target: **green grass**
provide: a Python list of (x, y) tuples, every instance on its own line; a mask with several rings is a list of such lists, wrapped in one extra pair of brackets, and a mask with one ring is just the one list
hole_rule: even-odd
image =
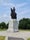
[(29, 40), (30, 40), (30, 38), (26, 39)]
[(5, 40), (5, 36), (0, 36), (0, 40)]
[(8, 29), (0, 29), (0, 31), (6, 31)]
[[(19, 32), (21, 31), (21, 32), (25, 31), (23, 32), (30, 32), (30, 30), (26, 29), (28, 30), (20, 29)], [(0, 31), (6, 31), (8, 29), (0, 29)]]
[(20, 29), (19, 31), (24, 32), (22, 31), (26, 32), (30, 32), (30, 30), (27, 29), (27, 30)]

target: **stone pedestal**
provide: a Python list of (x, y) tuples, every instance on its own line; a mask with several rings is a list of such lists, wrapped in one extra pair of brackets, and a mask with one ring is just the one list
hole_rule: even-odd
[(8, 31), (13, 32), (17, 32), (18, 30), (18, 23), (17, 19), (11, 19), (9, 22), (9, 26)]

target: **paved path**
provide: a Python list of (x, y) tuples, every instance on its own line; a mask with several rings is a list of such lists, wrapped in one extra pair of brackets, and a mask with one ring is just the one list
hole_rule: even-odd
[(11, 37), (22, 38), (26, 40), (29, 36), (30, 38), (30, 32), (23, 32), (25, 31), (21, 32), (22, 31), (18, 32), (14, 32), (2, 31), (1, 33), (0, 31), (0, 36), (6, 36)]

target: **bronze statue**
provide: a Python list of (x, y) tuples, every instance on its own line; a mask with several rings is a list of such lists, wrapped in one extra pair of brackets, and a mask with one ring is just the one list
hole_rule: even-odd
[(13, 7), (13, 10), (11, 7), (11, 18), (13, 19), (17, 19), (17, 15), (15, 11), (15, 7)]

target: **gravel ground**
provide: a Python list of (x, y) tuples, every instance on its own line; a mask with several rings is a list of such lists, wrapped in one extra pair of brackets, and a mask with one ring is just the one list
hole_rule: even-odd
[(0, 36), (6, 36), (11, 37), (22, 38), (25, 40), (30, 37), (30, 32), (26, 32), (22, 31), (24, 32), (19, 31), (21, 32), (16, 32), (4, 31), (0, 31)]

